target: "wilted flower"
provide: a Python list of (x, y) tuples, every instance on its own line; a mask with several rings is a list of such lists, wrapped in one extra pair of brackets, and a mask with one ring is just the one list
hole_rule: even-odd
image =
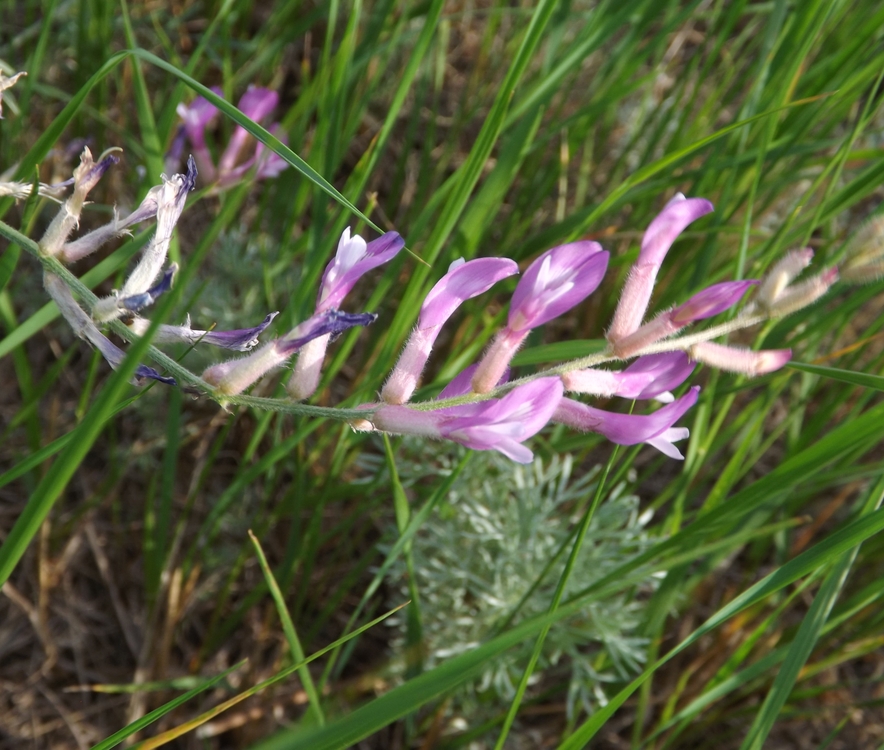
[[(238, 351), (249, 351), (258, 344), (258, 337), (270, 324), (279, 312), (272, 312), (266, 316), (260, 324), (252, 328), (223, 331), (193, 329), (190, 324), (189, 315), (184, 326), (160, 325), (153, 338), (154, 343), (186, 343), (192, 345), (203, 343), (226, 349)], [(140, 318), (135, 318), (127, 323), (133, 331), (142, 335), (150, 325), (150, 321)]]
[(141, 259), (126, 281), (122, 289), (98, 301), (93, 309), (93, 315), (97, 321), (106, 321), (118, 318), (130, 311), (130, 305), (134, 299), (136, 305), (150, 289), (165, 262), (172, 234), (185, 204), (186, 195), (194, 188), (197, 172), (194, 158), (188, 160), (187, 173), (174, 175), (171, 179), (163, 177), (163, 184), (157, 196), (156, 232), (142, 255)]
[(86, 146), (82, 153), (79, 166), (74, 170), (74, 188), (72, 194), (63, 204), (39, 242), (41, 252), (49, 257), (58, 255), (70, 234), (78, 225), (81, 212), (88, 194), (111, 165), (120, 161), (113, 152), (120, 149), (109, 149), (100, 156), (98, 162), (94, 161), (90, 150)]
[(3, 119), (2, 108), (3, 92), (13, 86), (20, 77), (27, 75), (27, 72), (19, 72), (7, 77), (0, 69), (0, 119)]
[(150, 189), (142, 202), (136, 210), (124, 218), (119, 218), (115, 208), (113, 220), (73, 241), (67, 242), (63, 245), (57, 255), (60, 261), (67, 263), (75, 262), (93, 253), (111, 239), (127, 233), (129, 228), (134, 225), (156, 217), (158, 196), (163, 188), (161, 184)]
[[(115, 370), (124, 359), (125, 353), (102, 334), (91, 319), (74, 299), (68, 287), (55, 274), (47, 273), (44, 277), (44, 284), (47, 291), (56, 303), (62, 315), (71, 326), (77, 336), (94, 345)], [(146, 379), (153, 379), (168, 385), (176, 385), (176, 381), (172, 378), (161, 376), (155, 369), (142, 365), (138, 365), (132, 382), (136, 385), (143, 385)]]
[(270, 342), (246, 357), (214, 365), (205, 370), (202, 376), (203, 380), (215, 386), (220, 394), (233, 395), (241, 392), (266, 373), (288, 360), (294, 352), (316, 337), (340, 333), (352, 327), (368, 325), (376, 319), (376, 315), (369, 313), (350, 314), (332, 310), (317, 314), (299, 325), (285, 336)]

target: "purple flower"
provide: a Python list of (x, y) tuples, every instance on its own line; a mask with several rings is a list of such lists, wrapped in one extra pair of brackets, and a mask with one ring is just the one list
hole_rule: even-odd
[(383, 404), (375, 411), (371, 418), (376, 429), (397, 434), (410, 434), (449, 439), (475, 450), (495, 450), (520, 463), (531, 463), (534, 454), (521, 443), (535, 434), (547, 424), (562, 399), (563, 389), (560, 378), (547, 376), (514, 389), (501, 398), (432, 411), (416, 411), (406, 406)]
[(580, 241), (553, 248), (540, 256), (527, 270), (518, 283), (511, 302), (507, 325), (497, 336), (481, 362), (472, 382), (474, 392), (483, 393), (490, 391), (498, 381), (529, 331), (564, 313), (582, 301), (598, 287), (606, 270), (609, 256), (596, 242)]
[(164, 273), (160, 281), (153, 287), (142, 293), (128, 297), (118, 299), (118, 305), (130, 312), (137, 312), (150, 305), (162, 294), (171, 289), (172, 280), (178, 269), (178, 265), (173, 263)]
[(724, 282), (710, 286), (693, 296), (683, 304), (663, 313), (631, 334), (617, 341), (612, 343), (612, 350), (619, 358), (627, 358), (641, 351), (655, 342), (670, 336), (692, 322), (708, 318), (727, 310), (738, 302), (748, 288), (758, 283), (754, 280)]
[(663, 210), (650, 224), (644, 235), (639, 256), (626, 281), (607, 339), (613, 344), (634, 333), (642, 323), (653, 291), (658, 271), (670, 247), (681, 232), (692, 222), (713, 210), (712, 204), (705, 199), (687, 198), (680, 193), (667, 203)]
[[(277, 92), (263, 88), (250, 86), (238, 103), (238, 108), (247, 118), (259, 123), (272, 113), (278, 104), (279, 98)], [(240, 160), (241, 153), (251, 138), (250, 134), (240, 126), (236, 126), (227, 147), (219, 159), (219, 172), (223, 174), (232, 170)]]
[(315, 312), (322, 312), (339, 307), (358, 279), (370, 270), (391, 260), (404, 246), (404, 241), (397, 232), (388, 232), (368, 244), (359, 234), (351, 236), (349, 227), (344, 230), (339, 242), (335, 257), (327, 266), (323, 274)]
[[(370, 270), (392, 259), (404, 246), (404, 242), (397, 232), (388, 232), (368, 244), (359, 234), (351, 236), (349, 226), (344, 231), (339, 241), (335, 258), (326, 266), (321, 283), (316, 306), (316, 313), (334, 310), (339, 307), (358, 279)], [(323, 362), (329, 341), (328, 336), (321, 336), (309, 342), (300, 350), (293, 374), (286, 386), (289, 395), (296, 400), (302, 400), (312, 395), (318, 386)]]
[(426, 298), (421, 308), (416, 329), (412, 333), (394, 369), (382, 390), (381, 397), (386, 403), (399, 404), (407, 402), (413, 393), (442, 326), (462, 302), (485, 292), (499, 280), (518, 273), (518, 267), (514, 261), (502, 258), (481, 258), (466, 262), (460, 260), (452, 263), (447, 274), (435, 285)]
[(563, 397), (551, 420), (582, 431), (589, 431), (601, 434), (613, 442), (623, 445), (633, 445), (644, 442), (651, 445), (671, 458), (684, 459), (672, 442), (687, 438), (690, 432), (685, 428), (673, 428), (674, 423), (696, 402), (700, 388), (694, 385), (685, 395), (650, 415), (637, 415), (617, 414), (594, 408), (571, 399)]
[(758, 284), (758, 280), (739, 280), (719, 283), (706, 288), (672, 310), (669, 316), (673, 324), (680, 327), (696, 321), (712, 317), (728, 309), (737, 303), (750, 287)]
[(562, 314), (581, 302), (595, 291), (605, 274), (609, 256), (598, 243), (590, 241), (580, 241), (553, 248), (542, 255), (528, 268), (517, 286), (512, 298), (508, 319), (508, 329), (517, 333), (535, 328)]
[[(277, 175), (288, 166), (286, 161), (266, 149), (264, 144), (256, 143), (252, 157), (245, 156), (246, 149), (253, 140), (251, 135), (239, 125), (235, 127), (228, 144), (221, 156), (216, 170), (206, 143), (205, 132), (214, 120), (218, 111), (215, 106), (202, 97), (197, 97), (189, 106), (180, 104), (176, 110), (183, 121), (182, 129), (173, 142), (169, 155), (171, 159), (184, 148), (181, 137), (185, 133), (193, 148), (193, 152), (200, 170), (209, 182), (216, 182), (222, 186), (237, 182), (257, 163), (256, 178), (261, 179)], [(238, 103), (238, 109), (251, 120), (259, 124), (268, 117), (277, 106), (279, 99), (277, 92), (265, 88), (250, 86)], [(278, 123), (267, 129), (276, 135), (280, 127)], [(222, 91), (214, 86), (211, 90), (221, 97)], [(277, 136), (284, 142), (284, 136)]]
[(590, 394), (607, 397), (616, 396), (635, 399), (655, 399), (669, 403), (673, 398), (669, 391), (681, 384), (691, 373), (695, 366), (684, 352), (669, 352), (640, 357), (624, 370), (619, 372), (591, 369), (573, 371), (563, 374), (562, 378), (566, 391)]

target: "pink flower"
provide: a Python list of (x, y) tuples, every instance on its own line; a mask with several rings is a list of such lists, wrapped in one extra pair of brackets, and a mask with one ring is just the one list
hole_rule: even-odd
[(712, 204), (705, 199), (687, 198), (680, 193), (667, 203), (663, 210), (650, 224), (644, 235), (638, 260), (631, 270), (626, 282), (608, 334), (608, 340), (613, 344), (634, 333), (642, 323), (653, 291), (658, 271), (670, 247), (681, 232), (692, 222), (713, 210)]
[(738, 303), (747, 289), (759, 282), (754, 280), (724, 282), (710, 286), (693, 296), (686, 302), (660, 315), (631, 334), (617, 341), (612, 343), (612, 350), (618, 357), (627, 358), (641, 351), (657, 341), (669, 337), (690, 323), (717, 315)]
[(623, 445), (633, 445), (644, 442), (656, 448), (669, 457), (684, 459), (672, 442), (687, 438), (690, 432), (685, 428), (673, 428), (674, 423), (696, 402), (700, 388), (695, 385), (683, 396), (649, 415), (637, 415), (619, 414), (597, 409), (571, 399), (563, 397), (551, 420), (582, 431), (589, 431), (601, 434), (613, 442)]
[(372, 416), (372, 422), (377, 430), (399, 434), (410, 434), (449, 439), (475, 450), (495, 450), (520, 463), (531, 463), (534, 454), (521, 443), (538, 432), (548, 423), (562, 398), (563, 388), (558, 377), (548, 377), (536, 380), (514, 389), (499, 399), (441, 409), (436, 411), (416, 411), (406, 406), (394, 405), (381, 405)]
[(791, 350), (760, 350), (756, 351), (709, 342), (702, 342), (690, 347), (690, 357), (694, 360), (722, 370), (753, 376), (765, 374), (779, 369), (786, 365), (791, 358)]
[[(253, 141), (252, 137), (242, 126), (236, 126), (216, 168), (206, 142), (205, 131), (214, 121), (219, 110), (203, 97), (197, 97), (190, 105), (178, 104), (177, 112), (184, 123), (170, 150), (170, 158), (177, 161), (183, 149), (183, 135), (190, 141), (196, 162), (203, 176), (210, 182), (216, 182), (222, 186), (235, 183), (257, 164), (255, 176), (259, 179), (275, 176), (289, 165), (275, 153), (267, 150), (264, 144), (257, 143), (251, 156), (246, 155), (247, 148)], [(268, 117), (277, 106), (279, 99), (277, 92), (265, 88), (250, 86), (238, 103), (239, 110), (255, 123), (260, 123)], [(284, 142), (285, 137), (278, 135), (278, 123), (267, 129)], [(219, 96), (223, 94), (220, 88), (213, 87), (212, 91)]]
[(592, 369), (572, 371), (561, 375), (566, 391), (609, 397), (614, 396), (636, 399), (655, 399), (668, 403), (672, 401), (672, 394), (668, 392), (681, 384), (691, 374), (695, 367), (684, 352), (669, 352), (639, 357), (622, 372)]
[(512, 298), (507, 325), (497, 336), (481, 362), (473, 380), (473, 390), (479, 393), (486, 393), (494, 387), (530, 330), (543, 324), (569, 310), (590, 295), (599, 285), (606, 270), (609, 256), (596, 242), (580, 241), (553, 248), (542, 255), (532, 264), (521, 278)]
[(344, 231), (339, 241), (335, 257), (327, 266), (322, 278), (315, 312), (322, 312), (339, 307), (358, 279), (370, 270), (391, 260), (404, 246), (404, 241), (397, 232), (388, 232), (368, 244), (359, 234), (351, 236), (349, 226)]
[(407, 402), (413, 393), (442, 326), (464, 301), (483, 293), (500, 280), (519, 272), (515, 261), (502, 258), (481, 258), (466, 262), (461, 259), (452, 263), (447, 274), (433, 287), (422, 305), (417, 325), (381, 393), (382, 400), (393, 405)]

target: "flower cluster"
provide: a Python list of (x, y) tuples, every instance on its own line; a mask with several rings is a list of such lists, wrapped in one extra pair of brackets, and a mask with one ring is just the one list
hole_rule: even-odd
[[(786, 364), (790, 350), (754, 351), (714, 342), (724, 335), (795, 311), (817, 300), (839, 277), (835, 267), (796, 282), (812, 258), (811, 250), (794, 250), (773, 266), (764, 279), (717, 282), (649, 320), (647, 314), (659, 270), (672, 244), (687, 226), (714, 209), (708, 201), (678, 194), (664, 208), (645, 231), (639, 255), (626, 280), (602, 353), (511, 381), (511, 362), (530, 332), (574, 308), (600, 287), (610, 256), (596, 241), (576, 241), (547, 250), (526, 268), (514, 289), (506, 321), (479, 361), (462, 371), (432, 402), (410, 402), (442, 327), (462, 303), (487, 292), (494, 284), (520, 273), (516, 262), (503, 257), (455, 261), (423, 301), (414, 330), (380, 393), (380, 402), (360, 406), (362, 417), (351, 421), (354, 428), (451, 440), (476, 450), (495, 450), (517, 462), (529, 463), (534, 455), (523, 443), (551, 422), (597, 433), (620, 445), (650, 444), (672, 458), (683, 458), (674, 443), (688, 437), (688, 430), (674, 425), (698, 399), (699, 387), (689, 387), (677, 398), (671, 393), (682, 386), (698, 362), (750, 376), (771, 372)], [(137, 209), (71, 241), (89, 193), (118, 158), (112, 149), (95, 160), (86, 147), (69, 185), (72, 190), (38, 244), (46, 266), (45, 287), (76, 334), (97, 348), (113, 367), (119, 366), (125, 354), (100, 328), (118, 320), (139, 336), (153, 328), (155, 343), (207, 344), (250, 354), (210, 366), (196, 382), (223, 404), (299, 353), (286, 389), (293, 400), (307, 399), (317, 390), (329, 340), (347, 329), (375, 321), (373, 313), (344, 313), (339, 309), (359, 278), (395, 257), (405, 244), (399, 234), (391, 231), (369, 242), (346, 229), (322, 277), (313, 316), (260, 348), (257, 340), (278, 314), (272, 311), (256, 326), (227, 332), (192, 328), (189, 317), (183, 326), (153, 325), (140, 314), (171, 287), (178, 266), (166, 264), (170, 241), (200, 168), (219, 185), (241, 178), (252, 167), (263, 177), (283, 167), (259, 147), (243, 161), (249, 135), (238, 127), (216, 167), (205, 144), (205, 130), (217, 111), (206, 99), (178, 109), (184, 121), (182, 130), (195, 149), (184, 170), (151, 189)], [(59, 265), (79, 261), (135, 225), (154, 220), (157, 229), (121, 289), (94, 301), (88, 314), (75, 299)], [(661, 401), (665, 405), (652, 413), (624, 414), (589, 406), (579, 396)], [(259, 121), (267, 117), (278, 102), (275, 92), (251, 87), (239, 104), (242, 112)], [(751, 290), (751, 300), (721, 325), (690, 334), (687, 327), (735, 308)], [(136, 385), (153, 379), (174, 386), (176, 380), (142, 364), (135, 372)], [(844, 268), (866, 267), (873, 262), (856, 253)], [(600, 364), (629, 361), (622, 369), (598, 368)]]
[[(167, 156), (167, 168), (172, 169), (180, 162), (187, 141), (200, 172), (206, 180), (220, 188), (231, 186), (239, 181), (254, 168), (256, 179), (275, 177), (289, 165), (276, 154), (266, 149), (261, 142), (256, 143), (243, 127), (236, 125), (226, 148), (221, 154), (216, 166), (206, 141), (206, 131), (214, 124), (219, 110), (203, 97), (198, 97), (189, 105), (179, 104), (177, 111), (182, 120)], [(266, 120), (277, 106), (279, 99), (277, 92), (260, 87), (250, 86), (237, 105), (239, 110), (250, 119), (258, 123)], [(269, 128), (270, 132), (281, 138), (277, 122)], [(221, 88), (213, 87), (211, 91), (222, 97)]]
[[(531, 462), (533, 453), (521, 443), (551, 422), (598, 433), (620, 445), (650, 444), (671, 458), (683, 458), (673, 443), (688, 437), (688, 429), (673, 426), (698, 399), (699, 387), (691, 387), (677, 400), (670, 392), (684, 382), (699, 362), (750, 376), (782, 368), (792, 355), (789, 350), (753, 351), (710, 342), (712, 338), (786, 314), (815, 301), (838, 279), (834, 268), (795, 285), (791, 282), (810, 261), (810, 250), (789, 253), (762, 281), (744, 280), (716, 283), (650, 320), (645, 320), (659, 269), (673, 242), (688, 225), (713, 210), (709, 201), (678, 195), (666, 205), (645, 232), (638, 258), (627, 279), (607, 337), (609, 346), (599, 357), (567, 363), (534, 377), (508, 383), (510, 363), (529, 331), (574, 308), (596, 290), (605, 274), (609, 255), (596, 242), (578, 241), (547, 250), (526, 269), (512, 296), (507, 322), (479, 362), (465, 370), (442, 392), (435, 403), (408, 405), (442, 324), (464, 300), (481, 293), (518, 270), (512, 260), (488, 258), (455, 263), (430, 292), (419, 313), (417, 326), (383, 389), (380, 405), (366, 405), (367, 419), (358, 421), (357, 428), (453, 440), (476, 450), (496, 450), (518, 462)], [(667, 405), (651, 414), (620, 414), (593, 407), (564, 393), (663, 401)], [(755, 286), (756, 298), (727, 324), (696, 334), (673, 338), (691, 324), (730, 310)], [(622, 370), (597, 369), (589, 364), (635, 359)]]
[[(156, 230), (121, 289), (95, 302), (88, 314), (74, 298), (69, 286), (49, 270), (44, 275), (44, 286), (76, 334), (97, 348), (113, 368), (118, 367), (125, 355), (98, 327), (119, 319), (140, 336), (148, 330), (150, 322), (139, 314), (170, 288), (178, 266), (173, 263), (164, 269), (173, 232), (184, 208), (188, 193), (194, 189), (198, 171), (193, 157), (188, 159), (186, 173), (163, 178), (163, 183), (151, 189), (138, 208), (123, 218), (115, 213), (112, 221), (74, 240), (69, 240), (70, 233), (78, 226), (81, 212), (88, 195), (110, 166), (119, 161), (114, 153), (106, 152), (96, 162), (86, 147), (74, 172), (72, 195), (63, 203), (38, 244), (40, 253), (64, 263), (80, 260), (96, 251), (109, 240), (127, 232), (131, 226), (151, 220), (156, 220)], [(327, 304), (307, 321), (247, 357), (212, 366), (204, 373), (204, 379), (220, 393), (238, 393), (271, 368), (282, 364), (304, 345), (318, 337), (327, 338), (357, 325), (366, 325), (376, 318), (371, 314), (346, 314)], [(192, 345), (203, 343), (235, 351), (248, 351), (257, 345), (259, 335), (270, 325), (277, 313), (272, 311), (255, 327), (228, 331), (200, 330), (191, 327), (189, 316), (184, 326), (158, 325), (153, 339), (155, 343), (183, 342)], [(138, 385), (153, 380), (176, 386), (176, 381), (147, 366), (138, 365), (133, 382)]]

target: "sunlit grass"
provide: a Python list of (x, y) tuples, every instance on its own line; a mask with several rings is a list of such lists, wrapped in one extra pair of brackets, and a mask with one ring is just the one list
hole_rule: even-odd
[[(0, 668), (6, 696), (28, 695), (32, 708), (0, 712), (0, 731), (14, 743), (88, 745), (139, 730), (141, 739), (188, 734), (200, 746), (344, 748), (367, 736), (372, 747), (517, 745), (579, 747), (609, 731), (634, 747), (734, 747), (786, 746), (795, 727), (822, 748), (828, 736), (866, 747), (883, 719), (864, 679), (881, 667), (881, 465), (882, 285), (838, 286), (817, 304), (741, 339), (744, 345), (793, 348), (796, 365), (755, 381), (705, 370), (694, 379), (704, 390), (686, 422), (692, 433), (682, 465), (645, 447), (613, 452), (599, 437), (549, 428), (530, 442), (544, 467), (568, 453), (577, 482), (611, 460), (600, 508), (627, 486), (649, 518), (641, 545), (581, 588), (568, 587), (557, 610), (545, 616), (563, 565), (519, 583), (536, 598), (500, 623), (466, 611), (475, 648), (438, 648), (433, 597), (454, 569), (436, 569), (426, 542), (451, 533), (456, 497), (477, 480), (456, 445), (432, 443), (420, 458), (336, 422), (232, 404), (229, 412), (177, 390), (134, 391), (64, 327), (42, 291), (38, 263), (5, 239), (0, 265), (0, 362), (6, 385), (0, 429), (0, 573)], [(106, 222), (110, 205), (134, 206), (156, 182), (178, 124), (175, 106), (216, 84), (235, 102), (250, 83), (276, 89), (291, 167), (275, 179), (193, 194), (175, 236), (183, 277), (153, 317), (245, 326), (278, 309), (277, 332), (312, 313), (319, 278), (345, 226), (373, 238), (377, 229), (401, 232), (409, 250), (355, 289), (353, 306), (380, 313), (378, 322), (333, 344), (314, 406), (352, 406), (374, 398), (412, 326), (425, 293), (455, 258), (506, 254), (524, 266), (544, 249), (578, 238), (594, 238), (613, 254), (606, 281), (589, 302), (532, 336), (519, 356), (526, 369), (587, 354), (601, 339), (645, 226), (675, 192), (709, 198), (717, 209), (678, 240), (663, 268), (654, 305), (660, 310), (723, 278), (757, 278), (788, 248), (813, 246), (815, 269), (842, 260), (844, 244), (881, 202), (884, 161), (880, 99), (884, 4), (837, 2), (623, 2), (460, 5), (441, 3), (184, 3), (173, 15), (160, 6), (8, 2), (0, 11), (0, 61), (29, 74), (4, 95), (0, 164), (25, 180), (66, 180), (72, 165), (64, 150), (77, 138), (89, 138), (94, 152), (120, 145), (125, 156), (93, 193), (80, 230)], [(641, 612), (627, 636), (645, 652), (624, 664), (590, 643), (587, 662), (542, 658), (508, 732), (502, 730), (513, 692), (480, 689), (479, 677), (506, 666), (518, 681), (537, 636), (620, 600)], [(478, 356), (504, 319), (506, 294), (493, 292), (465, 304), (440, 338), (422, 385), (429, 396)], [(94, 264), (72, 269), (98, 295), (118, 285), (150, 233), (138, 232)], [(53, 202), (1, 200), (0, 219), (37, 239), (55, 211)], [(562, 505), (557, 541), (565, 561), (594, 487)], [(347, 637), (407, 598), (397, 632), (382, 624)], [(63, 689), (100, 683), (152, 689), (123, 694)], [(516, 481), (503, 466), (489, 473), (487, 492)], [(571, 687), (575, 663), (606, 678)], [(279, 377), (262, 381), (252, 396), (283, 395)], [(177, 701), (183, 678), (199, 678), (185, 702)], [(222, 145), (233, 124), (222, 116), (215, 135)], [(423, 662), (426, 647), (452, 656)], [(574, 555), (589, 558), (592, 533)]]

